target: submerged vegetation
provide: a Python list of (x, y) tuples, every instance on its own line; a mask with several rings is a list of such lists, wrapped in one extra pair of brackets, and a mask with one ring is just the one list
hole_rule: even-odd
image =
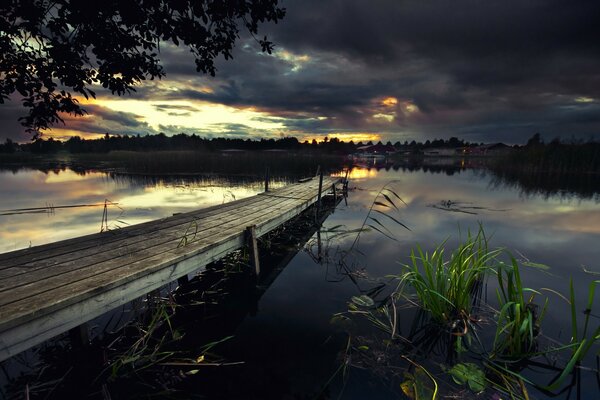
[[(581, 364), (600, 337), (600, 325), (592, 312), (596, 286), (600, 281), (593, 281), (588, 290), (583, 329), (578, 325), (577, 296), (572, 283), (568, 298), (550, 289), (535, 289), (522, 286), (521, 268), (548, 268), (528, 261), (520, 262), (505, 249), (489, 249), (488, 240), (481, 225), (477, 235), (468, 234), (465, 240), (448, 256), (443, 242), (431, 252), (424, 251), (418, 246), (411, 251), (409, 264), (402, 264), (402, 272), (388, 277), (387, 287), (394, 287), (382, 298), (376, 299), (384, 290), (353, 297), (347, 312), (336, 314), (332, 322), (344, 321), (353, 316), (365, 317), (369, 324), (386, 335), (380, 338), (347, 332), (354, 341), (347, 354), (354, 350), (352, 364), (375, 371), (384, 376), (400, 379), (402, 392), (411, 399), (438, 398), (441, 385), (445, 385), (443, 392), (456, 395), (463, 390), (449, 384), (453, 381), (475, 393), (486, 392), (491, 396), (530, 399), (529, 391), (533, 388), (549, 396), (571, 389), (580, 377)], [(557, 338), (544, 337), (543, 322), (551, 301), (542, 290), (567, 301), (571, 311), (572, 338), (566, 343), (560, 343)], [(530, 378), (529, 366), (554, 373), (547, 382)], [(409, 309), (417, 307), (407, 332), (403, 332), (401, 321)], [(495, 300), (489, 300), (487, 291), (495, 286)], [(592, 329), (593, 322), (599, 326)]]

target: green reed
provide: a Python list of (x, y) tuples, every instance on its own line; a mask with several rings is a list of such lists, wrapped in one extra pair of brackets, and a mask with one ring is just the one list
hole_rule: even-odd
[[(504, 355), (513, 358), (523, 358), (535, 350), (535, 338), (538, 334), (540, 325), (547, 308), (548, 302), (547, 298), (538, 316), (538, 307), (533, 301), (536, 295), (542, 294), (534, 289), (523, 287), (520, 275), (520, 268), (515, 258), (510, 256), (510, 264), (501, 263), (497, 265), (496, 273), (498, 280), (498, 288), (496, 292), (499, 306), (496, 324), (496, 331), (494, 339), (492, 357)], [(530, 295), (526, 300), (526, 294)]]
[[(400, 355), (423, 357), (431, 363), (432, 348), (426, 347), (443, 341), (435, 340), (436, 334), (440, 338), (449, 333), (454, 340), (447, 341), (448, 358), (439, 367), (458, 381), (449, 371), (470, 372), (460, 375), (459, 382), (468, 382), (477, 371), (477, 376), (486, 376), (483, 385), (475, 385), (475, 393), (489, 387), (515, 398), (529, 398), (527, 387), (535, 387), (547, 393), (551, 393), (562, 387), (570, 376), (572, 385), (578, 380), (581, 363), (600, 338), (600, 325), (593, 330), (592, 308), (599, 280), (592, 281), (588, 289), (583, 323), (579, 325), (575, 289), (571, 280), (569, 299), (550, 289), (540, 289), (555, 293), (570, 304), (571, 324), (571, 341), (562, 344), (552, 339), (554, 345), (539, 350), (538, 340), (542, 336), (542, 323), (548, 310), (549, 299), (539, 290), (524, 286), (520, 270), (525, 266), (544, 269), (543, 265), (518, 261), (505, 249), (490, 249), (482, 226), (474, 237), (469, 233), (464, 241), (448, 255), (445, 241), (431, 252), (425, 252), (419, 245), (410, 251), (410, 263), (404, 264), (402, 273), (392, 277), (398, 281), (398, 287), (383, 300), (375, 300), (366, 295), (354, 296), (349, 304), (348, 313), (366, 318), (373, 326), (391, 336), (391, 340), (384, 340), (386, 352), (395, 347)], [(557, 371), (556, 363), (546, 361), (552, 353), (563, 354), (568, 351), (569, 355), (550, 383), (535, 382), (527, 378), (521, 370), (531, 362), (548, 371)], [(415, 304), (428, 316), (416, 323), (422, 328), (412, 329), (408, 337), (402, 334), (397, 310)], [(479, 306), (484, 294), (483, 283), (487, 276), (496, 277), (498, 285), (496, 292), (498, 310), (493, 309), (491, 314)], [(482, 342), (478, 332), (481, 328), (480, 320), (491, 324), (493, 329), (493, 341)], [(460, 362), (464, 351), (479, 360), (478, 364)], [(338, 319), (344, 317), (341, 313), (336, 315)], [(419, 336), (420, 331), (426, 332), (423, 337)]]
[(487, 238), (481, 228), (475, 237), (469, 233), (466, 240), (448, 257), (444, 248), (445, 242), (438, 246), (432, 253), (424, 252), (419, 245), (411, 251), (410, 264), (404, 264), (405, 272), (399, 276), (401, 288), (407, 285), (414, 289), (419, 306), (430, 313), (433, 319), (442, 324), (453, 323), (458, 320), (466, 321), (471, 315), (471, 311), (483, 278), (492, 268), (496, 258), (501, 250), (489, 250)]

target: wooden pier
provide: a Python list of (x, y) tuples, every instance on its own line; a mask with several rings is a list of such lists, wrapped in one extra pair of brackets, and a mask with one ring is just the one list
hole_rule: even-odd
[(249, 243), (251, 248), (256, 239), (301, 213), (321, 198), (321, 194), (334, 188), (341, 179), (326, 177), (321, 180), (317, 178), (233, 202), (111, 231), (76, 238), (8, 253), (0, 254), (0, 362), (50, 338), (79, 326), (111, 310), (187, 275), (237, 249)]

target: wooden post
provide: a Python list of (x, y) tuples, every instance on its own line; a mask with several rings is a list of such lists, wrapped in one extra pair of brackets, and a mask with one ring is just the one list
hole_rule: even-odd
[(346, 169), (346, 172), (345, 177), (343, 183), (343, 189), (342, 189), (344, 197), (347, 198), (348, 192), (348, 179), (349, 169)]
[(270, 178), (269, 173), (269, 168), (267, 165), (265, 173), (265, 192), (268, 192), (269, 190), (269, 182)]
[(258, 250), (256, 232), (256, 227), (257, 226), (253, 225), (246, 228), (246, 238), (250, 252), (250, 260), (255, 268), (255, 272), (258, 277), (260, 274), (260, 263), (259, 261)]
[(181, 286), (187, 284), (189, 281), (188, 274), (181, 276), (177, 281), (180, 287)]
[(333, 185), (332, 183), (332, 188), (334, 200), (334, 208), (335, 210), (335, 205), (337, 205), (337, 195), (335, 182)]
[(69, 332), (69, 336), (72, 344), (74, 348), (82, 348), (88, 346), (90, 342), (90, 329), (88, 323), (84, 323), (72, 329)]
[(315, 175), (315, 177), (320, 175), (321, 166), (319, 164), (317, 170), (317, 171)]
[(323, 177), (323, 173), (324, 172), (320, 171), (319, 178), (318, 194), (317, 203), (317, 218), (320, 213), (321, 205), (321, 197), (322, 191)]
[(320, 264), (321, 260), (322, 262), (322, 246), (321, 235), (321, 231), (320, 226), (317, 231), (317, 258)]

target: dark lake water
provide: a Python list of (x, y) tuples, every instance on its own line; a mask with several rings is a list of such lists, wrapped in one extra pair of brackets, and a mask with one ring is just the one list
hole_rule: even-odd
[[(374, 365), (367, 369), (359, 354), (350, 359), (344, 350), (349, 340), (346, 331), (331, 323), (333, 314), (347, 311), (350, 297), (368, 293), (387, 280), (386, 275), (398, 274), (416, 243), (429, 252), (445, 240), (448, 250), (453, 249), (469, 231), (476, 233), (482, 225), (492, 246), (507, 248), (516, 258), (550, 266), (548, 271), (524, 267), (522, 273), (524, 285), (539, 290), (545, 288), (551, 305), (543, 325), (543, 334), (567, 344), (570, 336), (569, 305), (552, 291), (568, 295), (570, 277), (577, 291), (577, 310), (584, 310), (588, 286), (600, 273), (600, 184), (586, 178), (585, 189), (568, 185), (563, 188), (555, 182), (534, 184), (530, 179), (503, 178), (487, 169), (458, 162), (442, 161), (421, 165), (354, 166), (350, 172), (350, 194), (324, 222), (318, 234), (307, 230), (308, 242), (288, 253), (289, 264), (277, 270), (276, 279), (257, 294), (231, 295), (221, 317), (211, 326), (210, 320), (196, 321), (191, 317), (183, 318), (181, 330), (187, 332), (184, 344), (190, 349), (199, 349), (206, 340), (230, 335), (234, 337), (217, 346), (214, 351), (229, 362), (245, 362), (238, 365), (207, 368), (181, 379), (172, 379), (158, 386), (176, 390), (172, 396), (180, 398), (338, 398), (349, 399), (402, 398), (402, 372)], [(217, 175), (203, 178), (183, 177), (178, 178), (129, 176), (95, 172), (77, 173), (68, 169), (52, 172), (36, 170), (0, 171), (0, 208), (5, 215), (0, 216), (0, 253), (99, 231), (106, 198), (119, 206), (109, 205), (107, 222), (111, 229), (254, 195), (262, 190), (263, 178), (236, 180)], [(386, 184), (406, 203), (390, 213), (411, 230), (389, 221), (385, 224), (395, 241), (375, 231), (362, 232), (355, 252), (345, 258), (345, 268), (340, 267), (341, 255), (353, 245), (355, 234), (335, 238), (333, 230), (360, 228), (377, 193)], [(592, 370), (582, 370), (581, 398), (598, 398), (595, 348), (584, 364)], [(365, 343), (385, 340), (369, 325), (357, 319), (351, 335)], [(408, 334), (414, 315), (414, 309), (400, 312), (399, 330)], [(18, 398), (18, 386), (24, 384), (12, 376), (12, 384), (4, 384), (5, 395)], [(113, 398), (127, 398), (132, 394), (121, 386), (108, 386)], [(523, 373), (547, 383), (551, 377), (533, 369)], [(595, 300), (592, 319), (593, 328), (599, 325), (600, 301)], [(14, 213), (13, 209), (46, 208), (37, 213)], [(279, 188), (292, 180), (281, 176), (271, 186)], [(16, 368), (13, 360), (4, 367), (31, 373), (37, 369)], [(461, 387), (447, 384), (442, 389), (455, 394)], [(101, 204), (97, 206), (63, 209), (56, 206)], [(545, 398), (547, 394), (531, 389), (531, 398)], [(557, 398), (577, 398), (575, 393), (565, 393)], [(487, 289), (492, 296), (495, 282), (489, 282)], [(406, 363), (398, 358), (398, 368), (406, 368)], [(64, 387), (50, 396), (67, 392)], [(438, 371), (440, 381), (449, 381)], [(170, 374), (161, 369), (162, 378)], [(349, 368), (339, 369), (345, 361)], [(91, 398), (103, 398), (97, 392)], [(381, 296), (392, 289), (385, 287)], [(558, 358), (557, 366), (566, 360)]]

